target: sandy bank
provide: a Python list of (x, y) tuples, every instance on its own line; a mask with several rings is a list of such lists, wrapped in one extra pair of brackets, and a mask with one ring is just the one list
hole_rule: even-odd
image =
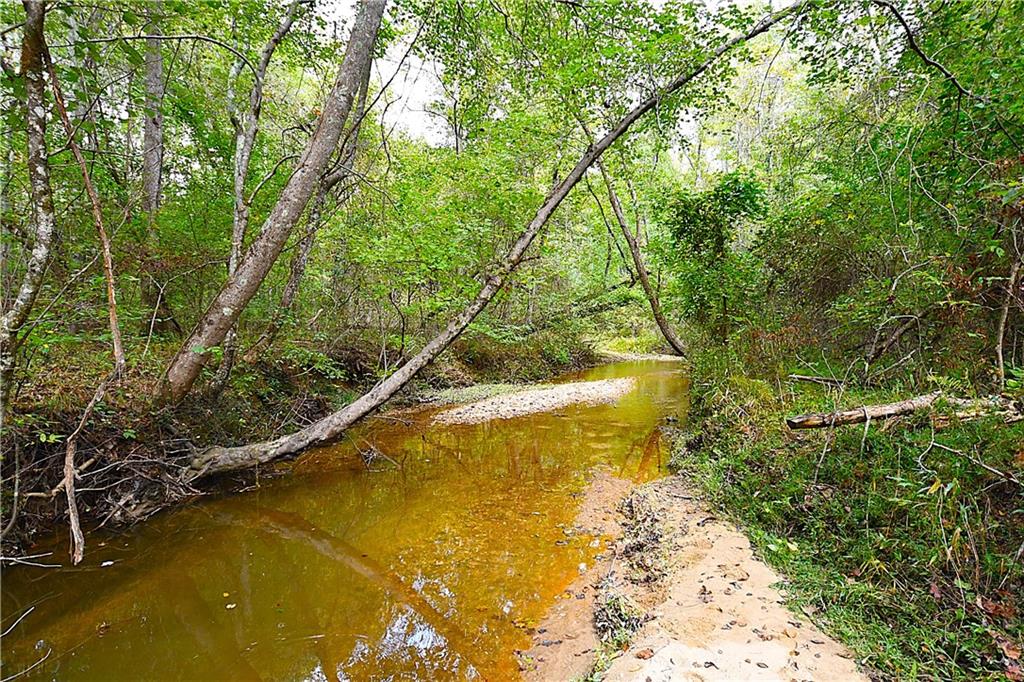
[(614, 402), (635, 388), (636, 380), (633, 376), (625, 378), (559, 384), (539, 389), (529, 389), (515, 393), (496, 396), (444, 411), (435, 416), (434, 422), (444, 424), (468, 424), (484, 422), (494, 419), (508, 419), (535, 413), (555, 410), (573, 404), (599, 405)]
[(615, 362), (636, 361), (682, 362), (685, 362), (686, 358), (677, 355), (673, 355), (656, 353), (629, 353), (606, 350), (599, 350), (597, 355), (606, 360)]
[[(599, 471), (589, 488), (577, 524), (577, 530), (612, 537), (611, 546), (563, 594), (536, 629), (532, 649), (518, 653), (526, 680), (580, 679), (598, 670), (603, 680), (638, 682), (753, 680), (867, 681), (847, 649), (820, 631), (810, 620), (787, 609), (779, 585), (782, 578), (754, 556), (749, 541), (734, 525), (720, 519), (692, 494), (680, 477), (668, 477), (639, 487)], [(629, 604), (634, 615), (631, 632), (616, 645), (609, 643), (608, 623), (622, 623), (608, 604)]]

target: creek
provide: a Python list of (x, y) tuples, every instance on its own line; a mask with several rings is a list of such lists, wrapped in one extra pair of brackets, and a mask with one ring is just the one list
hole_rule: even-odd
[[(341, 444), (308, 453), (293, 464), (290, 475), (262, 479), (254, 489), (241, 494), (211, 496), (122, 532), (90, 532), (85, 562), (75, 568), (7, 567), (2, 584), (3, 631), (28, 612), (2, 640), (2, 679), (36, 665), (20, 679), (89, 680), (239, 680), (517, 679), (516, 649), (529, 647), (531, 630), (572, 580), (605, 547), (605, 540), (572, 531), (592, 469), (600, 466), (641, 483), (664, 474), (668, 451), (657, 428), (667, 420), (685, 420), (689, 383), (677, 363), (652, 361), (615, 362), (561, 378), (565, 382), (636, 376), (636, 388), (612, 405), (573, 405), (557, 411), (469, 425), (435, 424), (436, 408), (378, 416), (357, 429)], [(41, 563), (66, 563), (66, 536), (60, 536), (38, 551), (53, 550)]]

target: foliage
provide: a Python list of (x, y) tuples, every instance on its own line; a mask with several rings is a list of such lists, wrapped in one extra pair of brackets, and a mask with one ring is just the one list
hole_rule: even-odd
[(690, 414), (699, 436), (678, 437), (673, 450), (673, 467), (696, 477), (712, 498), (742, 520), (762, 555), (789, 576), (797, 604), (846, 640), (871, 667), (892, 678), (974, 679), (998, 675), (1006, 663), (997, 634), (1020, 638), (1024, 631), (1019, 615), (1023, 571), (1013, 556), (1022, 543), (1019, 486), (992, 472), (1016, 470), (1024, 428), (991, 421), (966, 422), (934, 433), (913, 423), (790, 434), (782, 423), (785, 415), (891, 401), (902, 394), (883, 390), (855, 390), (832, 396), (824, 389), (793, 386), (780, 393), (769, 383), (743, 375), (741, 363), (725, 370), (718, 359), (698, 359), (695, 381), (701, 389), (699, 406)]
[(660, 208), (659, 218), (672, 235), (678, 248), (682, 250), (686, 259), (697, 258), (709, 263), (715, 263), (723, 258), (727, 246), (736, 238), (738, 221), (756, 217), (764, 211), (764, 190), (754, 177), (746, 173), (730, 172), (719, 178), (711, 188), (698, 192), (684, 187), (677, 190), (668, 197)]

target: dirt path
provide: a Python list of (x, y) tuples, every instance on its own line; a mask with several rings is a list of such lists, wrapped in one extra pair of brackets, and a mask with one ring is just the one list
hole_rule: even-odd
[(434, 418), (434, 423), (453, 424), (465, 424), (478, 423), (495, 419), (509, 419), (530, 414), (555, 410), (573, 404), (595, 405), (614, 402), (635, 388), (636, 380), (633, 376), (623, 378), (567, 383), (539, 389), (529, 389), (509, 394), (500, 395), (443, 411)]
[(849, 651), (784, 606), (782, 593), (774, 586), (782, 579), (753, 555), (748, 539), (731, 524), (717, 518), (691, 494), (680, 477), (669, 477), (638, 487), (599, 471), (590, 486), (577, 524), (578, 530), (605, 536), (609, 548), (570, 586), (536, 629), (533, 648), (520, 654), (524, 677), (529, 680), (580, 680), (595, 670), (603, 671), (602, 680), (652, 682), (675, 680), (868, 680), (858, 669)]

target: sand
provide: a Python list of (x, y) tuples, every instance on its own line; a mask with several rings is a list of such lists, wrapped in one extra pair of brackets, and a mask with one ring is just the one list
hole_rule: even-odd
[(594, 405), (612, 403), (635, 388), (637, 380), (633, 377), (561, 384), (539, 389), (528, 389), (520, 392), (496, 396), (440, 412), (434, 419), (434, 423), (449, 424), (472, 424), (498, 419), (508, 419), (541, 412), (551, 411), (575, 404)]
[[(788, 610), (780, 584), (783, 579), (755, 556), (747, 538), (733, 524), (718, 518), (688, 489), (682, 477), (672, 476), (638, 487), (599, 471), (589, 488), (578, 522), (579, 529), (619, 539), (594, 566), (589, 567), (564, 593), (537, 628), (532, 648), (520, 654), (525, 680), (565, 680), (584, 677), (593, 669), (601, 645), (594, 624), (594, 610), (600, 602), (601, 582), (626, 595), (649, 619), (640, 627), (625, 650), (612, 652), (613, 659), (601, 679), (611, 682), (762, 680), (867, 681), (850, 651), (826, 635), (804, 615)], [(662, 538), (643, 550), (661, 567), (654, 580), (640, 581), (632, 564), (638, 556), (624, 557), (623, 516), (617, 509), (624, 497), (641, 494), (658, 519)]]

